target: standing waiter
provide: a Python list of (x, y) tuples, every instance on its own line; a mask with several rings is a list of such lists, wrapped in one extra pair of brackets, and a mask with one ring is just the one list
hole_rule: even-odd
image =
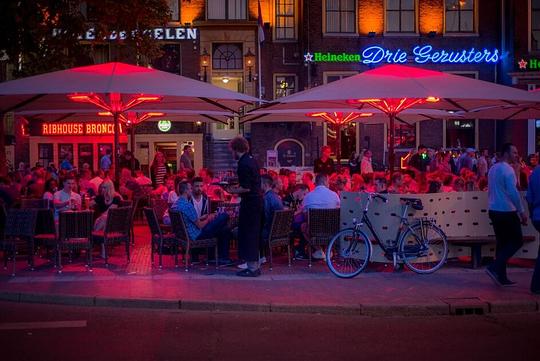
[(239, 258), (244, 259), (247, 263), (247, 268), (238, 272), (237, 275), (243, 277), (257, 277), (261, 275), (259, 260), (259, 247), (263, 207), (263, 203), (260, 185), (260, 179), (259, 168), (257, 163), (253, 156), (249, 154), (249, 146), (248, 142), (245, 138), (238, 136), (230, 141), (229, 146), (233, 154), (235, 160), (238, 160), (238, 166), (237, 170), (238, 178), (238, 185), (227, 187), (226, 191), (232, 194), (239, 194), (241, 198), (239, 217), (238, 236)]

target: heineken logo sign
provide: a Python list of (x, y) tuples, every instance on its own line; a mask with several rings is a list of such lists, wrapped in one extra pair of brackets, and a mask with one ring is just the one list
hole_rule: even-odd
[(531, 58), (527, 59), (521, 58), (520, 60), (515, 63), (520, 71), (536, 71), (540, 70), (540, 59), (535, 58)]

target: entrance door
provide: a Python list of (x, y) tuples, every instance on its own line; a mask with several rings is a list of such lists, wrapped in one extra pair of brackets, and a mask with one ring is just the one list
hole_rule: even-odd
[[(237, 116), (233, 119), (229, 119), (229, 120), (227, 125), (220, 123), (212, 123), (212, 134), (215, 139), (231, 139), (239, 134), (239, 122)], [(238, 76), (230, 76), (225, 75), (221, 76), (212, 76), (212, 84), (219, 87), (229, 90), (238, 92), (242, 92), (242, 85), (243, 81), (242, 77)]]
[(163, 153), (165, 157), (167, 164), (172, 167), (174, 174), (177, 170), (177, 157), (178, 159), (177, 150), (177, 142), (155, 142), (155, 150)]

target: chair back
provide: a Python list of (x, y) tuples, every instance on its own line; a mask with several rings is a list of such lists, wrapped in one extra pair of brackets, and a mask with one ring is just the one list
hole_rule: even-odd
[(34, 236), (37, 216), (37, 209), (27, 208), (29, 209), (10, 209), (7, 214), (4, 232), (5, 237), (23, 237), (30, 238)]
[(328, 239), (329, 241), (340, 229), (340, 208), (334, 209), (308, 209), (308, 225), (310, 238)]
[(190, 240), (182, 214), (181, 212), (173, 211), (169, 211), (169, 215), (170, 217), (172, 230), (176, 237), (181, 240), (186, 241)]
[(165, 213), (169, 208), (169, 204), (168, 204), (167, 200), (161, 199), (162, 198), (157, 198), (155, 199), (151, 199), (150, 202), (150, 207), (153, 208), (156, 214), (158, 220), (161, 224), (163, 217)]
[(60, 242), (73, 238), (86, 238), (90, 239), (92, 235), (93, 225), (93, 218), (94, 212), (88, 210), (86, 211), (75, 211), (61, 212), (59, 216), (59, 238)]
[(269, 241), (272, 241), (274, 239), (279, 239), (288, 238), (291, 232), (291, 228), (293, 220), (294, 215), (294, 211), (290, 209), (286, 210), (278, 210), (274, 212), (269, 237)]
[(114, 233), (122, 233), (120, 234), (128, 235), (130, 227), (131, 207), (120, 207), (116, 208), (109, 208), (107, 216), (107, 222), (105, 228), (105, 234)]
[(41, 209), (45, 208), (45, 209), (51, 207), (53, 202), (47, 199), (38, 199), (22, 198), (20, 208), (24, 209), (31, 208)]
[(5, 206), (3, 202), (0, 202), (0, 237), (3, 237), (4, 233), (5, 225), (6, 221), (7, 213)]
[(159, 222), (155, 212), (153, 208), (148, 207), (144, 207), (143, 211), (148, 223), (152, 236), (153, 237), (157, 236), (161, 237), (162, 235), (162, 231), (160, 227), (159, 226)]
[(119, 207), (132, 207), (133, 205), (133, 201), (131, 200), (120, 200), (119, 205)]
[(56, 234), (56, 228), (54, 218), (54, 213), (52, 209), (37, 209), (37, 214), (35, 230), (35, 234)]

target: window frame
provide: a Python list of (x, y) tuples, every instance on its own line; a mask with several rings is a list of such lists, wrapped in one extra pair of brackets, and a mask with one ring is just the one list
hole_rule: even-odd
[(294, 90), (292, 94), (296, 93), (299, 89), (298, 84), (298, 75), (294, 73), (274, 73), (273, 76), (273, 98), (274, 100), (279, 99), (276, 95), (277, 87), (277, 78), (280, 77), (294, 77), (295, 81), (294, 86), (295, 84)]
[[(384, 11), (384, 36), (415, 36), (419, 35), (419, 21), (418, 0), (414, 0), (414, 10), (412, 10), (414, 13), (414, 31), (401, 31), (401, 12), (411, 12), (411, 10), (401, 10), (401, 0), (399, 0), (400, 8), (399, 10), (388, 10), (387, 5), (388, 0), (383, 1)], [(389, 31), (387, 27), (388, 27), (388, 18), (387, 16), (389, 11), (396, 12), (400, 14), (400, 31)]]
[[(244, 68), (244, 54), (243, 43), (228, 42), (226, 43), (212, 43), (211, 58), (211, 70), (219, 72), (220, 71), (226, 71), (224, 72), (231, 71), (242, 71)], [(239, 59), (241, 66), (237, 68), (226, 68), (214, 67), (214, 55), (218, 48), (225, 45), (229, 45), (228, 46), (234, 45), (238, 46), (240, 55), (240, 57), (234, 59)]]
[[(538, 49), (533, 49), (532, 44), (533, 39), (532, 35), (533, 29), (533, 11), (535, 10), (539, 12), (540, 12), (540, 7), (537, 9), (533, 9), (533, 7), (532, 0), (528, 0), (528, 51), (531, 53), (540, 53), (540, 38), (539, 41), (539, 45)], [(538, 30), (540, 31), (540, 27)]]
[[(171, 22), (177, 22), (175, 23), (181, 22), (181, 7), (180, 0), (167, 0), (167, 4), (169, 5), (169, 9), (171, 12), (171, 18), (168, 20)], [(178, 16), (176, 19), (174, 18), (173, 17), (171, 6), (170, 6), (172, 2), (176, 2), (178, 11)]]
[[(338, 37), (359, 37), (358, 30), (358, 14), (359, 16), (358, 7), (358, 0), (354, 0), (354, 12), (355, 16), (354, 23), (354, 31), (350, 32), (329, 32), (327, 28), (327, 0), (323, 0), (322, 22), (323, 24), (323, 36)], [(341, 21), (340, 23), (340, 30), (341, 28)]]
[[(479, 119), (458, 119), (461, 120), (474, 120), (475, 132), (474, 137), (475, 141), (474, 148), (479, 149)], [(479, 71), (443, 71), (446, 73), (457, 75), (474, 75), (474, 79), (479, 79)], [(452, 120), (445, 119), (447, 120), (443, 120), (443, 148), (448, 148), (447, 139), (447, 122)]]
[[(55, 157), (54, 150), (54, 144), (52, 143), (38, 143), (37, 146), (38, 154), (37, 161), (42, 164), (43, 167), (46, 168), (48, 167), (50, 163), (54, 163), (54, 155)], [(50, 158), (42, 158), (41, 155), (42, 146), (45, 146), (50, 152), (49, 153)], [(46, 159), (49, 161), (45, 164), (41, 163), (41, 162), (41, 159), (42, 160)]]
[(249, 7), (248, 0), (239, 0), (242, 1), (245, 9), (245, 17), (243, 18), (230, 18), (229, 15), (229, 1), (237, 1), (235, 0), (221, 0), (225, 7), (225, 17), (223, 18), (209, 18), (208, 13), (209, 6), (208, 4), (208, 0), (205, 0), (205, 16), (207, 21), (210, 20), (218, 20), (216, 21), (224, 20), (231, 21), (229, 20), (237, 21), (248, 20), (249, 18)]
[[(276, 0), (273, 2), (274, 8), (274, 19), (275, 25), (273, 31), (273, 40), (276, 42), (293, 42), (298, 40), (298, 13), (297, 8), (298, 4), (297, 0)], [(277, 38), (278, 29), (278, 17), (283, 17), (287, 18), (292, 16), (286, 15), (278, 15), (279, 3), (282, 1), (293, 1), (293, 16), (292, 14), (293, 22), (293, 26), (292, 28), (294, 32), (294, 36), (291, 38)], [(280, 29), (284, 27), (279, 27)], [(290, 28), (285, 28), (288, 29)]]
[[(472, 8), (473, 16), (473, 27), (472, 31), (467, 31), (467, 32), (459, 30), (460, 31), (447, 31), (447, 2), (448, 0), (444, 0), (443, 5), (443, 32), (444, 36), (454, 37), (473, 36), (479, 36), (478, 29), (479, 17), (478, 4), (478, 0), (473, 0), (473, 10)], [(469, 10), (463, 10), (453, 10), (461, 14), (461, 11), (471, 11)], [(458, 26), (461, 27), (461, 19)]]

